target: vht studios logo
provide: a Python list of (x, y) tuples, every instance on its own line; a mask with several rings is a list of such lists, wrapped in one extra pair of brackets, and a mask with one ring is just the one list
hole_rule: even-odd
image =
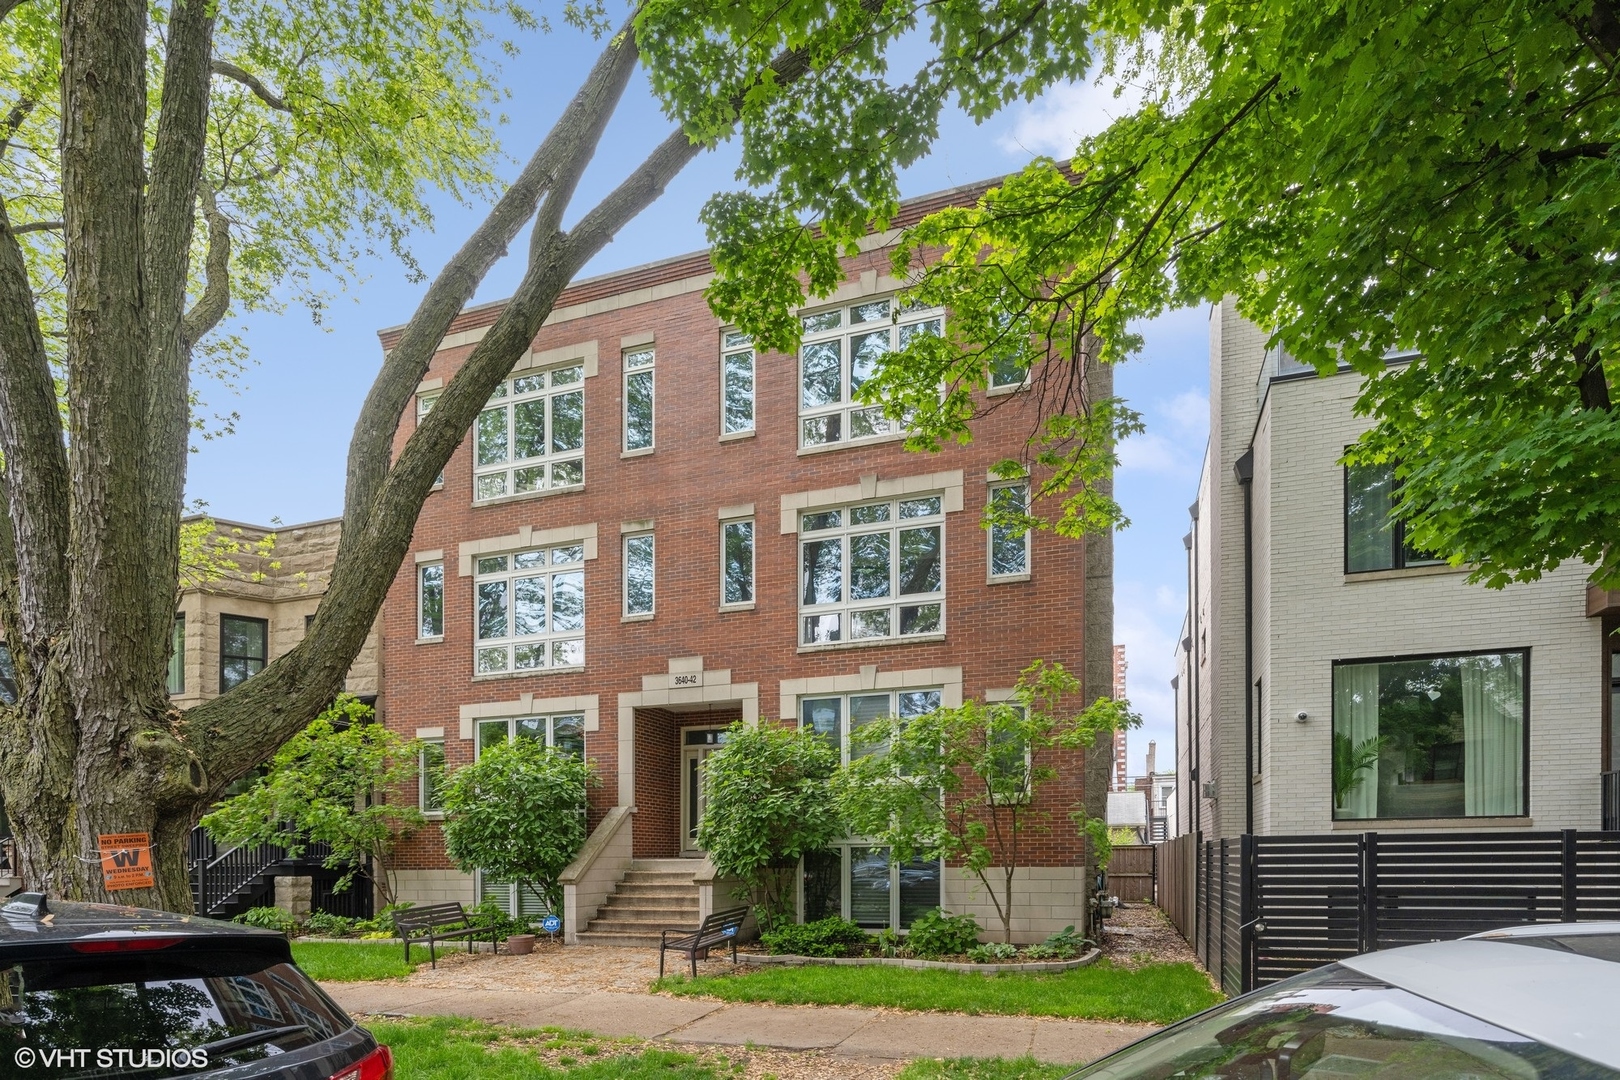
[(56, 1048), (40, 1049), (24, 1046), (16, 1049), (12, 1055), (15, 1065), (23, 1069), (38, 1067), (56, 1070), (94, 1068), (104, 1070), (204, 1069), (208, 1067), (208, 1053), (206, 1049), (110, 1048)]

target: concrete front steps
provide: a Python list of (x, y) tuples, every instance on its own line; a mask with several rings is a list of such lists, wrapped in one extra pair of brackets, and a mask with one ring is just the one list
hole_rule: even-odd
[(701, 859), (636, 859), (583, 932), (577, 935), (581, 944), (634, 947), (657, 947), (662, 929), (691, 928), (698, 926), (698, 890), (693, 878)]

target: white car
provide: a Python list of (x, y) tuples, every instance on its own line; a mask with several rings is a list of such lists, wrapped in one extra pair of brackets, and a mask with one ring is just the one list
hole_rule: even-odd
[(1157, 1080), (1161, 1078), (1222, 1078), (1226, 1080), (1507, 1080), (1620, 1078), (1620, 922), (1532, 925), (1360, 955), (1246, 994), (1145, 1038), (1071, 1075), (1071, 1080)]

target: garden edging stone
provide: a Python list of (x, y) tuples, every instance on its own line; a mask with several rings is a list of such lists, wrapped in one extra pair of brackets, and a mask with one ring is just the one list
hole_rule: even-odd
[(877, 957), (842, 958), (808, 957), (789, 954), (773, 955), (740, 952), (737, 959), (743, 963), (757, 965), (816, 966), (889, 966), (919, 969), (932, 969), (989, 975), (1015, 972), (1030, 973), (1061, 973), (1091, 965), (1101, 956), (1100, 950), (1095, 948), (1074, 960), (1013, 963), (980, 963)]

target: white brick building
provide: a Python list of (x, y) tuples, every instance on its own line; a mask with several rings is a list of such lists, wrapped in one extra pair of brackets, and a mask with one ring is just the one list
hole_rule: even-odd
[(1620, 714), (1620, 596), (1588, 589), (1585, 567), (1567, 564), (1539, 581), (1497, 591), (1464, 583), (1468, 573), (1410, 550), (1385, 512), (1394, 482), (1389, 471), (1345, 469), (1341, 455), (1370, 423), (1352, 412), (1363, 379), (1347, 371), (1326, 378), (1266, 348), (1264, 335), (1227, 302), (1211, 311), (1211, 437), (1187, 541), (1190, 596), (1178, 674), (1178, 829), (1219, 836), (1402, 829), (1598, 829), (1602, 818), (1601, 774), (1620, 769), (1614, 729)]

